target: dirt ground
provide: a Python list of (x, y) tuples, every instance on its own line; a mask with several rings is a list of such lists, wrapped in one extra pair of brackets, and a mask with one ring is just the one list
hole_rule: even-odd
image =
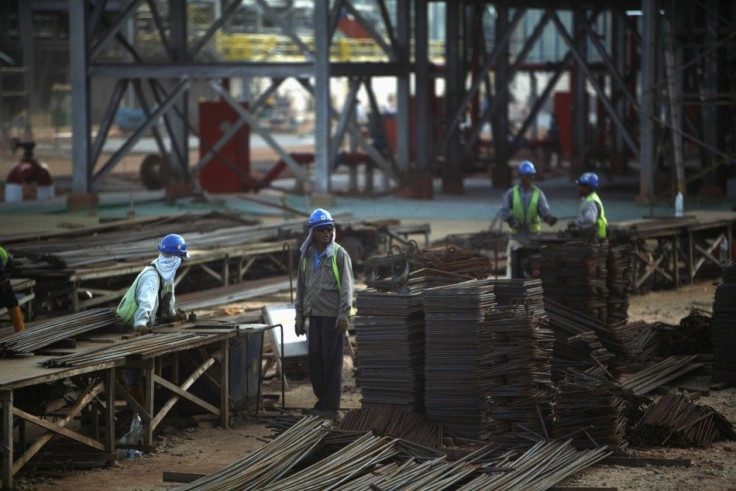
[[(177, 487), (176, 483), (163, 482), (163, 475), (165, 471), (202, 474), (210, 473), (243, 457), (248, 453), (260, 448), (272, 433), (258, 417), (236, 414), (232, 427), (227, 430), (206, 423), (180, 430), (168, 429), (159, 436), (157, 450), (137, 458), (121, 460), (110, 468), (71, 471), (62, 476), (39, 473), (33, 476), (18, 477), (17, 489), (56, 490), (104, 489), (109, 490), (156, 490)], [(616, 466), (597, 466), (566, 480), (560, 485), (574, 487), (601, 487), (622, 489), (736, 489), (736, 441), (718, 442), (709, 449), (676, 449), (672, 448), (634, 449), (636, 455), (669, 459), (682, 458), (691, 460), (690, 467), (654, 467), (632, 468)], [(695, 307), (711, 311), (716, 283), (708, 281), (682, 287), (678, 290), (655, 292), (630, 298), (629, 316), (631, 321), (662, 322), (676, 324)], [(286, 394), (286, 407), (298, 412), (297, 408), (311, 407), (314, 400), (307, 378), (297, 370), (288, 379), (289, 389)], [(698, 399), (696, 403), (711, 406), (732, 421), (736, 421), (736, 388), (728, 388)], [(360, 407), (360, 393), (354, 382), (351, 358), (346, 357), (342, 406), (343, 410)], [(276, 380), (266, 380), (263, 393), (280, 393), (280, 386)], [(696, 375), (687, 380), (688, 385), (698, 384), (709, 385), (708, 375)], [(251, 307), (244, 304), (229, 307), (229, 311)]]

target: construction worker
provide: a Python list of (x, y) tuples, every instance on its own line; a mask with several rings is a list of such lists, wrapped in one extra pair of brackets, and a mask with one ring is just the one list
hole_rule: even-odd
[(547, 200), (542, 190), (533, 184), (536, 169), (533, 163), (528, 161), (523, 161), (518, 168), (520, 183), (514, 186), (506, 192), (500, 212), (501, 218), (510, 226), (510, 235), (507, 248), (507, 278), (514, 278), (513, 270), (517, 268), (513, 264), (515, 259), (520, 263), (522, 258), (517, 257), (517, 251), (533, 236), (541, 234), (541, 220), (552, 226), (557, 223), (557, 218), (550, 213)]
[(315, 209), (311, 214), (308, 222), (309, 234), (300, 248), (301, 256), (298, 267), (295, 306), (295, 329), (297, 337), (308, 332), (308, 365), (313, 391), (318, 400), (312, 409), (304, 412), (335, 420), (340, 406), (344, 343), (352, 312), (352, 303), (354, 283), (351, 259), (346, 250), (335, 242), (335, 223), (329, 212), (323, 209)]
[(23, 314), (21, 310), (16, 296), (12, 288), (9, 275), (13, 268), (12, 256), (4, 248), (0, 247), (0, 307), (6, 307), (8, 311), (12, 324), (16, 332), (20, 332), (25, 330)]
[(576, 221), (569, 223), (570, 228), (576, 229), (596, 237), (600, 240), (606, 239), (607, 235), (607, 220), (605, 214), (604, 207), (600, 198), (597, 193), (599, 185), (599, 179), (596, 173), (588, 172), (582, 174), (577, 181), (578, 187), (578, 192), (581, 197), (581, 203)]
[[(169, 321), (182, 318), (184, 313), (175, 311), (174, 278), (183, 258), (188, 257), (186, 242), (179, 234), (169, 234), (164, 237), (158, 245), (159, 256), (140, 272), (122, 299), (117, 309), (117, 314), (124, 325), (136, 331), (144, 331), (155, 325), (157, 317)], [(137, 370), (124, 370), (123, 375), (125, 383), (130, 393), (137, 402), (143, 406), (145, 400), (142, 374)]]

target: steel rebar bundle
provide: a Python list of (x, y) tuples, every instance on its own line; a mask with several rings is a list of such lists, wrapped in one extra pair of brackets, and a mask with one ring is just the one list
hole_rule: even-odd
[(441, 246), (439, 247), (428, 248), (417, 252), (412, 259), (413, 269), (428, 268), (465, 275), (480, 279), (487, 278), (490, 274), (490, 262), (489, 258), (479, 253), (466, 251), (454, 246)]
[(193, 333), (166, 333), (164, 334), (148, 334), (131, 339), (98, 348), (94, 348), (58, 357), (48, 359), (39, 363), (39, 365), (50, 368), (57, 367), (74, 367), (120, 359), (128, 356), (139, 355), (143, 356), (153, 354), (159, 351), (190, 343), (193, 338), (201, 338), (207, 336)]
[(0, 340), (0, 357), (28, 354), (63, 340), (89, 331), (112, 326), (118, 323), (114, 310), (104, 307), (41, 321), (28, 325), (26, 330), (6, 336)]
[(242, 459), (216, 472), (176, 489), (180, 491), (189, 490), (225, 491), (230, 490), (246, 490), (261, 489), (288, 473), (297, 465), (314, 452), (327, 434), (330, 424), (317, 417), (305, 417), (279, 436), (261, 448)]
[(427, 289), (424, 294), (425, 328), (425, 403), (427, 419), (444, 425), (452, 435), (479, 440), (482, 428), (482, 400), (479, 395), (478, 367), (480, 351), (478, 332), (487, 314), (496, 305), (491, 280), (473, 280), (461, 283)]
[(654, 404), (648, 408), (638, 423), (634, 427), (630, 437), (633, 442), (640, 445), (667, 445), (677, 447), (695, 447), (708, 448), (715, 441), (727, 439), (732, 440), (736, 439), (736, 435), (730, 422), (718, 412), (707, 406), (696, 405), (683, 396), (674, 394), (665, 394)]
[(528, 490), (543, 490), (548, 489), (568, 477), (598, 463), (612, 453), (605, 446), (591, 450), (578, 450), (574, 448), (569, 440), (564, 442), (540, 442), (536, 444), (520, 457), (511, 463), (512, 470), (505, 472), (501, 472), (482, 474), (466, 484), (456, 489), (463, 491), (480, 491), (492, 489), (496, 491), (521, 489)]
[(338, 425), (338, 429), (353, 431), (370, 431), (379, 436), (388, 436), (413, 442), (427, 447), (438, 448), (442, 445), (443, 435), (442, 425), (427, 422), (423, 415), (405, 411), (403, 407), (397, 406), (374, 406), (348, 411)]
[(712, 326), (713, 344), (714, 348), (713, 381), (717, 383), (721, 382), (730, 383), (736, 382), (736, 358), (734, 354), (736, 350), (736, 325), (734, 321), (736, 317), (736, 263), (730, 261), (723, 268), (722, 282), (717, 286), (713, 303)]
[(606, 284), (608, 292), (607, 301), (607, 322), (610, 324), (627, 320), (629, 302), (628, 297), (631, 281), (631, 277), (633, 269), (632, 250), (630, 244), (611, 244), (609, 248), (606, 265), (607, 275), (607, 280)]
[(672, 356), (653, 364), (642, 370), (634, 374), (626, 375), (621, 377), (621, 385), (625, 388), (630, 390), (637, 395), (644, 395), (674, 379), (699, 368), (704, 364), (695, 362), (697, 355), (691, 356)]

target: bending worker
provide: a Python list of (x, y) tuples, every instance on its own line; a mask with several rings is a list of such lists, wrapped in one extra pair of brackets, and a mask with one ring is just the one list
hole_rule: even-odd
[(602, 240), (607, 237), (607, 221), (603, 205), (601, 200), (597, 193), (599, 185), (599, 180), (597, 174), (590, 172), (586, 172), (577, 180), (578, 188), (578, 192), (581, 197), (581, 203), (576, 220), (569, 225)]
[(518, 249), (533, 236), (541, 234), (541, 221), (543, 220), (551, 226), (557, 223), (557, 218), (550, 213), (547, 200), (542, 190), (533, 184), (536, 171), (534, 164), (528, 161), (523, 161), (518, 168), (520, 184), (514, 186), (506, 192), (500, 212), (502, 220), (506, 221), (510, 228), (510, 235), (507, 248), (507, 278), (512, 278), (513, 259), (521, 260), (517, 256)]
[(18, 300), (12, 288), (9, 274), (13, 268), (13, 263), (12, 256), (4, 248), (0, 247), (0, 307), (6, 307), (8, 311), (12, 324), (16, 332), (20, 332), (25, 330), (24, 319)]
[[(141, 271), (127, 291), (120, 303), (117, 310), (117, 314), (125, 326), (131, 327), (136, 331), (143, 331), (154, 326), (158, 317), (165, 321), (171, 321), (182, 316), (175, 309), (174, 278), (183, 258), (188, 257), (186, 243), (181, 235), (169, 234), (164, 237), (158, 245), (159, 256)], [(144, 395), (143, 378), (139, 370), (123, 370), (124, 380), (129, 392), (137, 402), (143, 406), (145, 399)]]
[(346, 250), (335, 242), (335, 223), (329, 212), (323, 209), (316, 209), (311, 213), (308, 224), (309, 230), (308, 236), (300, 248), (301, 256), (298, 267), (295, 306), (295, 329), (297, 337), (307, 332), (305, 325), (308, 319), (308, 367), (313, 391), (318, 400), (312, 409), (305, 412), (335, 420), (340, 406), (344, 343), (350, 320), (354, 285), (351, 259)]

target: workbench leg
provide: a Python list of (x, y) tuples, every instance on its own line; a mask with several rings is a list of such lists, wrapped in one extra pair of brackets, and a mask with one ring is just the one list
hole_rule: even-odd
[(673, 251), (673, 274), (674, 280), (675, 286), (674, 284), (675, 289), (680, 287), (679, 262), (679, 239), (676, 235), (673, 239), (673, 245), (672, 243)]
[(229, 284), (229, 255), (226, 255), (224, 259), (222, 278), (223, 278), (223, 287), (227, 287)]
[(220, 396), (221, 426), (225, 429), (229, 429), (229, 406), (230, 402), (229, 387), (229, 340), (220, 341), (220, 349), (222, 353), (220, 376)]
[(153, 420), (155, 419), (154, 396), (154, 390), (155, 386), (153, 377), (154, 371), (155, 359), (149, 359), (145, 361), (146, 365), (143, 369), (145, 393), (145, 409), (151, 416), (151, 420), (146, 422), (144, 430), (144, 445), (148, 446), (152, 446), (154, 429), (153, 424)]
[(13, 448), (13, 390), (1, 391), (0, 396), (2, 404), (3, 416), (3, 429), (2, 454), (2, 474), (3, 490), (10, 490), (13, 486), (13, 465), (14, 461)]
[(113, 367), (105, 371), (106, 400), (105, 423), (106, 427), (105, 446), (105, 452), (111, 455), (115, 452), (116, 439), (115, 438), (115, 395), (116, 373), (116, 368)]
[(691, 285), (694, 281), (694, 259), (693, 254), (694, 250), (693, 239), (693, 233), (690, 231), (688, 231), (688, 240), (687, 249), (688, 259), (687, 257), (688, 263), (688, 270), (689, 282)]

